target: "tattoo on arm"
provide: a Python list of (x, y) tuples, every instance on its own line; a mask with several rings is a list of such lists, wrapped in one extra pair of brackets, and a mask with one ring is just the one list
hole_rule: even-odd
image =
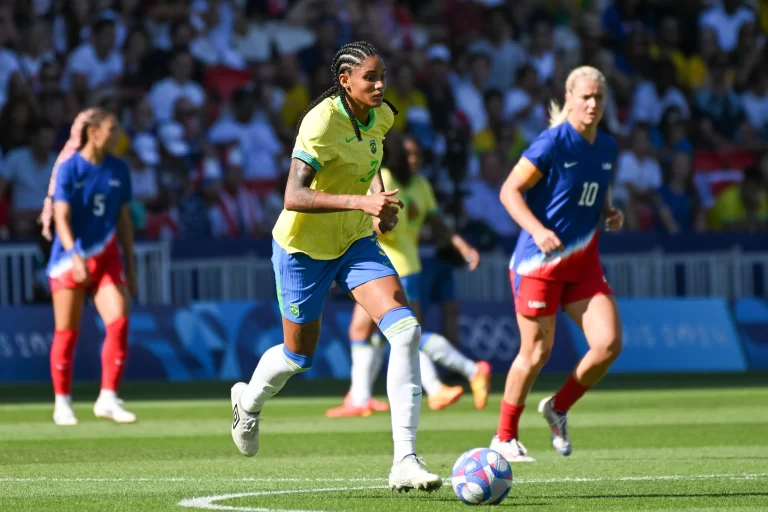
[(287, 208), (301, 211), (313, 208), (317, 191), (310, 189), (311, 184), (314, 179), (316, 172), (311, 166), (301, 160), (293, 158), (291, 162), (291, 166), (289, 172), (289, 177), (286, 188), (284, 200)]
[(370, 192), (374, 194), (384, 192), (384, 185), (380, 170), (379, 172), (378, 170), (371, 181)]
[(308, 164), (298, 159), (293, 159), (290, 169), (284, 197), (284, 202), (286, 210), (308, 213), (327, 213), (357, 210), (362, 196), (354, 195), (341, 195), (328, 193), (310, 188), (315, 177), (317, 171)]

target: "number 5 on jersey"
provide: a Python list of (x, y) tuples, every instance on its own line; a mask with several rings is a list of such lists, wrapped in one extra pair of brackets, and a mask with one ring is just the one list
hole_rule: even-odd
[(105, 212), (105, 194), (94, 194), (94, 207), (92, 211), (93, 214), (98, 217), (103, 216)]
[(599, 188), (599, 183), (595, 182), (584, 182), (582, 191), (581, 196), (578, 203), (579, 206), (585, 206), (590, 207), (594, 204), (597, 197), (598, 192)]

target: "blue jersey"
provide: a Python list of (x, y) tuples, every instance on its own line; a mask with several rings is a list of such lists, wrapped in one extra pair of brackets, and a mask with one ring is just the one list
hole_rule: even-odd
[(71, 268), (71, 257), (73, 253), (80, 253), (85, 259), (99, 255), (114, 238), (122, 207), (132, 199), (132, 193), (130, 173), (125, 161), (112, 156), (107, 156), (100, 165), (92, 165), (77, 152), (58, 167), (55, 191), (53, 197), (54, 202), (67, 202), (70, 207), (70, 225), (75, 241), (75, 247), (69, 251), (65, 251), (58, 236), (55, 237), (47, 270), (48, 276), (54, 278)]
[(599, 130), (595, 141), (591, 144), (567, 121), (542, 133), (523, 154), (543, 175), (525, 194), (526, 202), (534, 215), (546, 228), (554, 232), (563, 244), (563, 250), (549, 255), (544, 255), (536, 245), (531, 234), (523, 230), (518, 238), (510, 267), (516, 274), (546, 279), (568, 281), (580, 281), (586, 264), (599, 262), (597, 250), (597, 233), (607, 191), (612, 182), (618, 147), (615, 138)]

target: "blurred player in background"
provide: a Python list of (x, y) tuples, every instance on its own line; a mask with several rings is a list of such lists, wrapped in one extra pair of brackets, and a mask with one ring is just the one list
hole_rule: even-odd
[[(419, 251), (419, 238), (422, 226), (427, 222), (440, 238), (449, 240), (467, 263), (470, 270), (475, 270), (480, 261), (478, 252), (443, 222), (431, 185), (428, 180), (419, 174), (421, 163), (421, 151), (415, 138), (390, 135), (385, 143), (385, 162), (388, 166), (381, 169), (385, 190), (400, 190), (398, 196), (404, 203), (402, 218), (394, 230), (380, 235), (379, 242), (398, 273), (413, 310), (420, 317), (421, 274), (422, 266)], [(444, 337), (436, 333), (423, 332), (420, 343), (420, 360), (423, 386), (431, 410), (439, 410), (457, 401), (464, 392), (463, 386), (446, 386), (440, 381), (433, 361), (464, 376), (470, 382), (477, 410), (486, 406), (490, 385), (490, 366), (486, 361), (475, 362), (467, 358)], [(376, 325), (366, 311), (356, 303), (349, 330), (352, 349), (351, 389), (342, 406), (329, 409), (325, 415), (330, 417), (369, 416), (375, 410), (386, 410), (387, 405), (372, 399), (372, 387), (383, 360), (383, 347), (373, 345), (371, 341)]]
[[(80, 113), (73, 124), (71, 137), (55, 164), (49, 191), (41, 218), (44, 236), (51, 236), (51, 219), (55, 224), (55, 234), (47, 271), (50, 282), (55, 320), (55, 332), (50, 359), (55, 398), (54, 420), (57, 425), (76, 425), (77, 420), (72, 407), (71, 390), (74, 356), (86, 295), (91, 296), (107, 330), (102, 352), (102, 376), (101, 391), (93, 409), (97, 417), (121, 423), (134, 423), (136, 416), (125, 409), (117, 393), (125, 365), (128, 340), (128, 317), (131, 295), (137, 291), (133, 256), (133, 233), (129, 205), (132, 194), (129, 169), (123, 161), (110, 155), (117, 123), (115, 117), (103, 109), (90, 109)], [(120, 252), (120, 246), (125, 257), (127, 271), (124, 275)]]
[(512, 364), (507, 378), (498, 428), (490, 446), (512, 462), (533, 462), (519, 439), (518, 426), (528, 392), (551, 353), (554, 337), (557, 311), (560, 306), (583, 331), (590, 347), (564, 385), (555, 395), (540, 401), (539, 410), (551, 429), (553, 447), (563, 455), (571, 455), (571, 446), (567, 418), (568, 409), (604, 376), (621, 351), (621, 328), (617, 306), (600, 264), (598, 249), (598, 233), (602, 218), (608, 231), (620, 230), (624, 219), (622, 212), (612, 207), (610, 190), (617, 153), (617, 144), (613, 137), (598, 129), (606, 104), (606, 81), (601, 71), (585, 66), (573, 69), (566, 81), (565, 105), (561, 108), (553, 101), (550, 111), (550, 128), (542, 133), (523, 154), (502, 187), (501, 201), (522, 230), (509, 266), (521, 339), (520, 351)]
[(380, 233), (390, 231), (396, 226), (398, 209), (404, 205), (396, 196), (397, 190), (385, 191), (379, 170), (384, 137), (391, 127), (397, 112), (384, 98), (386, 74), (383, 60), (373, 46), (365, 42), (346, 44), (337, 52), (331, 65), (333, 86), (311, 103), (300, 119), (285, 195), (285, 207), (273, 230), (273, 263), (276, 277), (278, 300), (283, 318), (284, 344), (273, 347), (263, 354), (249, 384), (237, 383), (230, 390), (233, 412), (232, 437), (241, 454), (252, 456), (258, 452), (260, 415), (266, 401), (280, 391), (290, 377), (310, 368), (319, 338), (324, 301), (334, 281), (369, 313), (391, 344), (387, 388), (390, 402), (394, 445), (394, 460), (389, 477), (389, 488), (400, 490), (418, 489), (432, 491), (442, 486), (442, 478), (426, 470), (416, 452), (415, 445), (422, 393), (418, 350), (421, 328), (392, 264), (380, 247), (371, 222)]

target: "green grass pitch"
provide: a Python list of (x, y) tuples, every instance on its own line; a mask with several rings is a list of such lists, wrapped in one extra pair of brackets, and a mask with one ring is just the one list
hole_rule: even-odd
[[(0, 510), (91, 511), (117, 510), (140, 511), (228, 510), (243, 511), (406, 511), (463, 510), (467, 507), (456, 499), (448, 481), (439, 492), (399, 494), (385, 488), (392, 455), (388, 412), (368, 418), (326, 419), (323, 411), (339, 402), (345, 383), (293, 382), (264, 409), (260, 453), (250, 460), (238, 454), (229, 436), (231, 420), (227, 383), (163, 384), (126, 384), (123, 394), (140, 423), (121, 426), (94, 419), (91, 410), (97, 384), (78, 385), (75, 391), (79, 427), (55, 427), (48, 386), (3, 386), (0, 392)], [(603, 510), (768, 510), (768, 374), (718, 376), (636, 377), (610, 376), (573, 409), (570, 416), (574, 453), (568, 459), (555, 453), (549, 444), (549, 431), (535, 410), (538, 400), (557, 387), (563, 377), (544, 376), (530, 397), (521, 426), (521, 438), (538, 463), (513, 465), (515, 482), (511, 494), (499, 508), (518, 511)], [(500, 396), (494, 393), (486, 411), (474, 411), (469, 392), (458, 404), (441, 412), (422, 411), (418, 446), (430, 469), (448, 478), (454, 460), (466, 449), (488, 445), (496, 425)]]

